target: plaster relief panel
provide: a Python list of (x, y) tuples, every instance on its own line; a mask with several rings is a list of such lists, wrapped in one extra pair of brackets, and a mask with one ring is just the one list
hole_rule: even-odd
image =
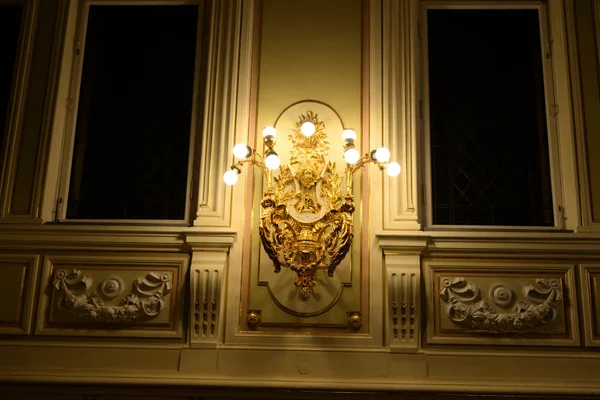
[(419, 347), (420, 327), (420, 306), (421, 288), (420, 259), (419, 255), (400, 254), (384, 250), (385, 260), (386, 284), (388, 292), (388, 304), (387, 339), (392, 352), (417, 352)]
[(30, 334), (34, 288), (37, 275), (38, 261), (39, 257), (35, 255), (0, 254), (0, 291), (3, 300), (0, 309), (0, 334)]
[(51, 256), (46, 258), (44, 266), (41, 299), (36, 334), (68, 335), (182, 338), (183, 279), (188, 263), (188, 257), (184, 255), (166, 255), (160, 254), (149, 256), (115, 254), (111, 256), (93, 256), (89, 255), (73, 256)]
[(582, 313), (584, 321), (584, 329), (585, 345), (597, 347), (600, 346), (600, 265), (580, 265), (580, 285), (582, 292), (582, 302), (583, 308)]
[(537, 262), (519, 260), (496, 262), (488, 260), (434, 260), (424, 260), (429, 301), (427, 335), (429, 344), (470, 343), (520, 345), (579, 345), (577, 314), (574, 290), (574, 266), (543, 261)]
[(192, 303), (190, 309), (190, 331), (189, 336), (192, 347), (199, 347), (216, 348), (221, 341), (222, 333), (222, 313), (224, 301), (226, 297), (223, 291), (225, 284), (225, 274), (228, 254), (224, 251), (198, 251), (193, 253), (190, 271), (190, 295)]

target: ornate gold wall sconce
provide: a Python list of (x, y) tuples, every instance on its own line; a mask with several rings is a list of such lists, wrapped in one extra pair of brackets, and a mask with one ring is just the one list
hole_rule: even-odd
[[(275, 272), (279, 272), (282, 266), (290, 269), (298, 275), (295, 284), (302, 300), (306, 301), (310, 298), (316, 272), (321, 269), (327, 270), (328, 276), (333, 276), (335, 269), (345, 257), (350, 249), (354, 232), (352, 216), (355, 209), (352, 180), (353, 174), (369, 163), (373, 163), (392, 176), (397, 176), (401, 169), (397, 162), (389, 162), (390, 152), (384, 146), (361, 156), (355, 147), (356, 133), (350, 129), (343, 130), (345, 170), (345, 191), (342, 191), (342, 177), (336, 171), (335, 162), (327, 161), (329, 146), (324, 124), (313, 112), (309, 111), (305, 115), (301, 115), (293, 127), (289, 139), (292, 145), (291, 156), (287, 164), (282, 165), (275, 148), (276, 129), (271, 126), (264, 128), (263, 133), (265, 149), (264, 157), (251, 147), (244, 144), (237, 144), (233, 149), (234, 157), (239, 159), (223, 177), (226, 184), (231, 185), (236, 183), (244, 163), (250, 163), (262, 171), (266, 184), (261, 204), (263, 210), (259, 227), (259, 235), (265, 251), (274, 264)], [(278, 169), (280, 173), (274, 177), (273, 172)]]

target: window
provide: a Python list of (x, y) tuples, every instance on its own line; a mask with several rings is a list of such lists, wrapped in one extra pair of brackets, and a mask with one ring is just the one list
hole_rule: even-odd
[(188, 219), (193, 147), (196, 129), (196, 99), (198, 71), (202, 8), (198, 5), (180, 4), (137, 5), (126, 3), (122, 5), (105, 5), (93, 3), (83, 3), (82, 31), (76, 53), (74, 81), (72, 91), (73, 114), (69, 125), (72, 131), (67, 142), (68, 171), (63, 172), (62, 190), (67, 198), (66, 208), (60, 218), (79, 220), (101, 220), (184, 221)]
[(0, 4), (0, 54), (2, 54), (2, 62), (0, 62), (0, 147), (3, 144), (9, 109), (14, 68), (17, 55), (21, 20), (23, 7), (20, 5)]
[(528, 2), (519, 6), (492, 6), (482, 2), (472, 5), (455, 6), (437, 3), (424, 8), (422, 23), (424, 27), (423, 53), (425, 57), (424, 101), (425, 105), (424, 123), (429, 161), (429, 180), (428, 195), (431, 213), (428, 225), (485, 226), (555, 226), (549, 144), (552, 128), (548, 118), (552, 93), (547, 74), (550, 51), (546, 45), (543, 3)]

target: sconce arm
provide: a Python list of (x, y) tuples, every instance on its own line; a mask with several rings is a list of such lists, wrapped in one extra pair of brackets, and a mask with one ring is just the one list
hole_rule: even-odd
[(384, 167), (384, 163), (379, 162), (373, 159), (369, 153), (366, 153), (362, 156), (361, 156), (357, 162), (353, 164), (347, 164), (346, 171), (346, 183), (347, 193), (352, 193), (352, 178), (354, 173), (366, 165), (370, 163), (374, 163), (378, 166), (381, 171)]
[(352, 175), (367, 164), (373, 162), (371, 156), (367, 153), (362, 156), (359, 159), (355, 164), (351, 165), (349, 165), (350, 173)]
[(271, 171), (267, 168), (265, 164), (262, 156), (254, 150), (253, 150), (251, 155), (248, 158), (239, 160), (234, 164), (234, 167), (241, 168), (245, 164), (250, 164), (257, 167), (262, 171), (264, 179), (265, 179), (270, 187), (271, 181)]

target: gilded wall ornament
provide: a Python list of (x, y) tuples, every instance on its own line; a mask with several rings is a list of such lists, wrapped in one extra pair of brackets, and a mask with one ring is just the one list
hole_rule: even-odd
[(247, 314), (247, 322), (246, 320), (249, 329), (253, 330), (257, 329), (261, 322), (262, 317), (262, 313), (261, 310), (249, 310)]
[(361, 329), (362, 325), (362, 317), (360, 312), (349, 312), (348, 315), (348, 324), (349, 328), (353, 331), (358, 331)]
[[(310, 298), (310, 288), (315, 285), (314, 277), (318, 269), (326, 269), (329, 276), (333, 276), (335, 269), (344, 258), (350, 249), (354, 233), (352, 218), (354, 203), (352, 195), (341, 195), (340, 187), (343, 178), (335, 173), (335, 163), (325, 161), (329, 147), (324, 130), (324, 124), (316, 119), (316, 115), (308, 112), (308, 116), (302, 115), (295, 125), (294, 133), (289, 137), (294, 146), (289, 164), (281, 167), (273, 188), (266, 193), (259, 231), (263, 247), (275, 266), (275, 271), (279, 272), (282, 265), (289, 267), (298, 277), (295, 283), (303, 300)], [(315, 125), (316, 131), (311, 137), (305, 137), (300, 131), (300, 127), (307, 118)]]
[[(292, 145), (291, 156), (287, 165), (281, 165), (277, 154), (274, 149), (276, 130), (270, 126), (263, 130), (266, 149), (264, 158), (249, 146), (238, 144), (233, 149), (234, 155), (241, 160), (225, 173), (224, 179), (227, 184), (234, 184), (237, 180), (243, 163), (248, 162), (260, 168), (266, 177), (266, 186), (261, 204), (263, 210), (259, 227), (259, 234), (264, 250), (274, 265), (274, 272), (279, 273), (282, 266), (288, 268), (297, 274), (295, 285), (302, 300), (307, 302), (311, 296), (311, 288), (316, 284), (315, 277), (318, 270), (325, 270), (330, 277), (349, 252), (354, 234), (353, 217), (355, 206), (352, 190), (352, 175), (366, 164), (373, 162), (393, 176), (401, 172), (398, 163), (388, 163), (390, 153), (386, 148), (380, 148), (361, 156), (354, 147), (356, 132), (346, 129), (342, 135), (344, 140), (345, 178), (346, 191), (342, 192), (343, 177), (336, 173), (336, 163), (327, 160), (329, 145), (324, 123), (310, 110), (304, 115), (300, 115), (288, 138)], [(279, 175), (274, 177), (273, 171), (279, 169)]]
[[(494, 310), (487, 301), (480, 298), (480, 289), (475, 285), (467, 282), (465, 278), (459, 277), (455, 278), (440, 278), (441, 283), (440, 298), (447, 303), (444, 310), (448, 318), (455, 323), (471, 328), (476, 329), (499, 331), (515, 331), (524, 332), (541, 325), (550, 323), (555, 320), (558, 314), (557, 304), (563, 298), (560, 281), (556, 279), (536, 279), (537, 286), (532, 284), (526, 284), (522, 286), (522, 292), (528, 301), (517, 301), (509, 313), (499, 313)], [(510, 290), (504, 285), (496, 285), (489, 291), (503, 302), (510, 298), (505, 290)]]

